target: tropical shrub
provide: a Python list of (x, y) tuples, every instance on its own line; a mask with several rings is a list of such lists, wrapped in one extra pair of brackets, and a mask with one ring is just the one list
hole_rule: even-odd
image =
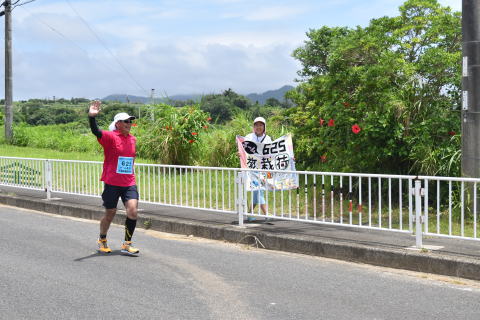
[(285, 113), (294, 128), (297, 159), (304, 169), (317, 169), (325, 171), (372, 172), (383, 173), (441, 175), (459, 175), (459, 138), (460, 126), (461, 32), (460, 12), (452, 12), (450, 8), (440, 6), (436, 0), (408, 0), (401, 6), (399, 16), (375, 19), (365, 28), (335, 28), (325, 27), (307, 32), (308, 39), (303, 46), (294, 51), (293, 56), (301, 62), (302, 68), (299, 72), (302, 83), (287, 95), (298, 105)]
[(164, 164), (186, 165), (195, 163), (195, 154), (198, 150), (197, 145), (202, 136), (209, 126), (210, 116), (206, 113), (200, 110), (199, 106), (195, 105), (187, 106), (180, 108), (175, 108), (165, 104), (154, 106), (153, 110), (154, 114), (153, 119), (146, 117), (138, 120), (138, 126), (133, 133), (137, 135), (137, 152), (140, 157), (148, 158)]

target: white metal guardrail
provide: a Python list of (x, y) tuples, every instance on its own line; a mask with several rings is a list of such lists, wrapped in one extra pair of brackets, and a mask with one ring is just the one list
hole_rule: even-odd
[[(300, 188), (293, 190), (265, 191), (267, 214), (263, 213), (258, 205), (254, 210), (252, 204), (253, 192), (247, 192), (244, 180), (248, 170), (233, 168), (199, 167), (146, 164), (135, 164), (135, 172), (141, 202), (238, 214), (240, 226), (245, 216), (301, 221), (309, 223), (330, 224), (358, 228), (382, 230), (397, 232), (416, 233), (416, 245), (421, 248), (423, 235), (479, 240), (477, 229), (478, 222), (477, 205), (477, 190), (480, 179), (418, 176), (295, 171), (299, 178)], [(102, 169), (102, 162), (0, 157), (0, 185), (46, 191), (47, 200), (51, 198), (51, 192), (100, 197), (104, 184), (99, 180)], [(279, 171), (269, 171), (274, 177)]]

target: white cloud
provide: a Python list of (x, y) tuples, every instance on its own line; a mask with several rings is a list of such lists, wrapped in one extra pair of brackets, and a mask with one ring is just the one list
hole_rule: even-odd
[(306, 8), (297, 4), (290, 6), (278, 6), (280, 5), (264, 6), (260, 7), (256, 5), (250, 6), (239, 12), (235, 7), (234, 11), (226, 11), (220, 16), (225, 19), (239, 18), (248, 21), (265, 21), (286, 20), (293, 17), (300, 15), (306, 11)]
[(144, 90), (139, 87), (113, 58), (106, 53), (90, 56), (73, 48), (64, 49), (54, 52), (37, 52), (33, 55), (28, 52), (18, 52), (14, 61), (14, 95), (16, 100), (32, 97), (48, 97), (46, 96), (101, 98), (112, 93), (124, 93), (148, 96), (150, 88), (155, 88), (158, 94), (203, 93), (219, 92), (229, 88), (241, 93), (261, 92), (292, 83), (298, 69), (296, 62), (289, 57), (291, 51), (289, 46), (275, 45), (261, 47), (237, 45), (207, 44), (192, 43), (179, 45), (166, 44), (154, 45), (140, 42), (134, 43), (131, 50), (117, 50), (117, 58)]
[[(148, 0), (138, 1), (116, 0), (69, 0), (72, 5), (102, 40), (102, 44), (64, 0), (42, 0), (14, 9), (14, 99), (48, 96), (100, 98), (112, 93), (124, 93), (148, 96), (151, 88), (169, 95), (181, 93), (202, 93), (219, 92), (229, 87), (240, 93), (261, 92), (293, 83), (300, 66), (291, 56), (292, 51), (305, 40), (305, 33), (310, 28), (317, 28), (323, 25), (338, 25), (365, 24), (372, 18), (384, 15), (396, 15), (403, 0), (372, 0), (368, 3), (349, 0), (194, 0), (177, 1), (171, 0)], [(440, 0), (441, 4), (459, 8), (461, 0)], [(137, 85), (116, 61), (118, 59), (144, 90)], [(62, 36), (52, 31), (46, 24), (56, 29)], [(115, 58), (102, 46), (107, 46)], [(0, 96), (4, 90), (0, 85)], [(4, 65), (0, 64), (0, 74)], [(3, 28), (0, 24), (0, 34)]]
[(254, 10), (250, 13), (245, 16), (246, 20), (256, 21), (277, 20), (287, 19), (287, 18), (298, 15), (306, 11), (305, 9), (297, 6), (273, 6), (271, 7), (266, 7), (258, 8)]
[(254, 46), (259, 47), (271, 45), (278, 45), (282, 44), (289, 45), (293, 47), (301, 44), (305, 37), (303, 32), (294, 32), (296, 31), (286, 32), (265, 31), (263, 32), (241, 32), (219, 33), (202, 37), (193, 40), (181, 39), (189, 42), (193, 41), (204, 45), (207, 44), (220, 44), (233, 46), (237, 45), (248, 46)]

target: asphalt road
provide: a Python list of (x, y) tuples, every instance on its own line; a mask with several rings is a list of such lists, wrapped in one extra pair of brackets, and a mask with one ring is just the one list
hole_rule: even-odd
[(262, 250), (249, 247), (137, 229), (134, 239), (141, 252), (138, 257), (122, 256), (119, 251), (123, 233), (123, 227), (113, 225), (109, 234), (109, 242), (114, 252), (109, 255), (96, 254), (96, 239), (98, 235), (98, 222), (50, 215), (0, 205), (0, 239), (2, 254), (0, 258), (0, 319), (350, 319), (480, 319), (480, 283), (458, 279), (355, 264), (307, 256)]

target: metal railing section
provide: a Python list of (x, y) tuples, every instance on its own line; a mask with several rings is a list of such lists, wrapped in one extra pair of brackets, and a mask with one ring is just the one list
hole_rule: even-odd
[[(268, 171), (273, 175), (288, 173), (295, 173), (299, 175), (299, 186), (296, 190), (264, 191), (267, 210), (266, 215), (261, 211), (260, 206), (253, 207), (254, 192), (244, 192), (242, 196), (243, 204), (243, 214), (268, 218), (276, 218), (316, 223), (322, 223), (401, 232), (413, 232), (413, 195), (410, 191), (415, 177), (411, 176), (337, 173), (330, 172), (278, 171)], [(243, 170), (244, 174), (248, 174), (248, 170)]]
[[(249, 169), (165, 165), (145, 164), (135, 164), (136, 179), (141, 202), (238, 214), (239, 225), (243, 225), (243, 218), (247, 216), (262, 218), (290, 220), (312, 223), (337, 225), (349, 227), (413, 233), (417, 234), (417, 246), (421, 247), (422, 235), (478, 240), (477, 192), (480, 179), (443, 177), (344, 173), (297, 171), (268, 171), (273, 178), (278, 174), (293, 173), (298, 175), (299, 188), (291, 190), (264, 191), (266, 210), (265, 214), (259, 206), (253, 207), (253, 192), (246, 191), (245, 182)], [(0, 185), (46, 191), (49, 200), (52, 192), (100, 197), (104, 185), (100, 180), (103, 163), (95, 161), (51, 160), (30, 158), (0, 157)]]
[(230, 213), (236, 213), (235, 197), (237, 185), (235, 182), (235, 178), (240, 169), (209, 167), (142, 164), (136, 164), (135, 169), (137, 184), (140, 196), (140, 201), (178, 207), (192, 208)]
[(0, 157), (0, 184), (3, 185), (38, 190), (45, 190), (46, 186), (46, 172), (47, 160), (42, 159), (28, 158)]

